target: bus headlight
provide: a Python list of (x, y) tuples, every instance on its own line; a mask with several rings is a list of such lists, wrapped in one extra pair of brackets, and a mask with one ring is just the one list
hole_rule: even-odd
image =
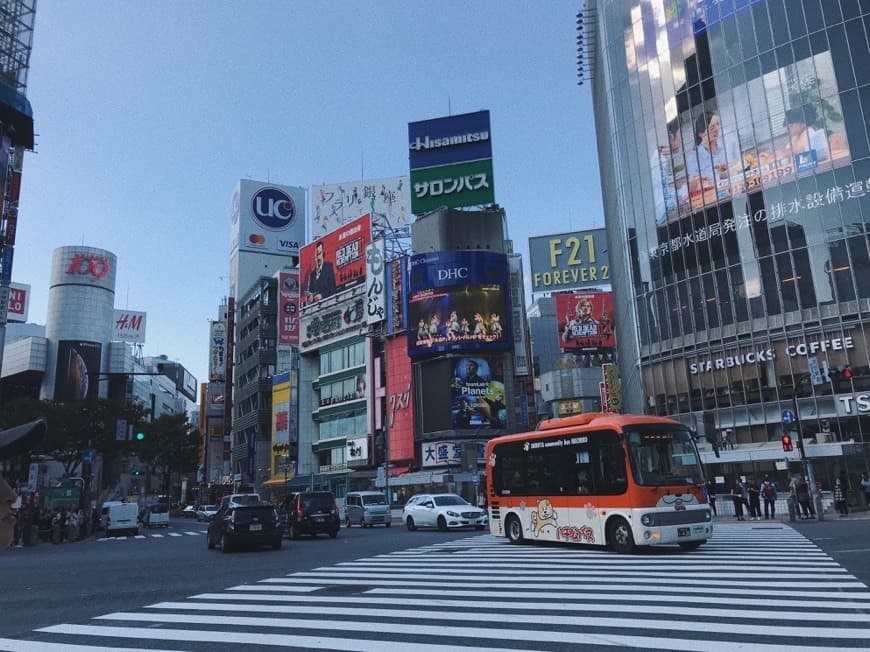
[(653, 525), (655, 520), (653, 514), (643, 514), (641, 517), (641, 524), (648, 527)]

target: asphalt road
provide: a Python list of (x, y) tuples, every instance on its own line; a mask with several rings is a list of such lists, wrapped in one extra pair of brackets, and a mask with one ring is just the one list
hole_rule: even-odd
[(99, 540), (95, 538), (71, 544), (44, 544), (0, 553), (0, 636), (14, 636), (59, 622), (82, 622), (101, 614), (121, 608), (137, 608), (156, 601), (173, 600), (196, 593), (211, 592), (281, 574), (307, 570), (340, 562), (468, 536), (469, 532), (408, 531), (400, 525), (362, 529), (343, 527), (336, 540), (323, 535), (292, 540), (284, 539), (282, 550), (259, 549), (228, 554), (206, 548), (206, 524), (184, 519), (172, 519), (169, 529), (143, 529), (144, 539)]

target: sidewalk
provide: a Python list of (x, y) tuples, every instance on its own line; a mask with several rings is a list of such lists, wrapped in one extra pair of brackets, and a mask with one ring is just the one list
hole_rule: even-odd
[[(747, 516), (744, 517), (744, 521), (738, 521), (736, 517), (730, 514), (714, 516), (713, 523), (740, 523), (753, 524), (779, 522), (784, 523), (791, 523), (788, 513), (780, 514), (778, 511), (776, 517), (771, 519), (766, 519), (762, 516), (759, 520), (754, 520)], [(870, 521), (870, 510), (865, 510), (856, 512), (850, 511), (847, 516), (842, 517), (834, 511), (826, 511), (822, 522), (833, 521)], [(806, 519), (801, 519), (798, 517), (792, 522), (799, 523), (818, 522), (818, 518)]]

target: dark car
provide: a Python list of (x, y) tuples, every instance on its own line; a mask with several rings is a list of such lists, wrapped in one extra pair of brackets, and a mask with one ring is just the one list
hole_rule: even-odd
[(334, 494), (328, 491), (295, 492), (289, 495), (283, 506), (282, 515), (288, 536), (295, 539), (304, 534), (316, 535), (322, 533), (328, 534), (332, 538), (336, 537), (341, 527), (338, 508)]
[(283, 528), (276, 510), (270, 504), (246, 505), (229, 504), (221, 507), (208, 526), (207, 537), (207, 545), (209, 549), (219, 546), (226, 553), (244, 545), (257, 546), (269, 545), (276, 550), (281, 549)]

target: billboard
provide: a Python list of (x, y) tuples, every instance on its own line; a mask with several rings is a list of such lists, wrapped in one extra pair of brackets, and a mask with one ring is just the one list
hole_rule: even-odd
[(300, 341), (299, 346), (303, 349), (313, 349), (346, 337), (352, 334), (357, 334), (366, 327), (364, 294), (361, 287), (360, 290), (345, 294), (339, 302), (326, 305), (315, 305), (305, 311), (300, 318)]
[(505, 254), (474, 251), (447, 251), (410, 256), (409, 288), (407, 316), (408, 324), (408, 350), (411, 357), (438, 353), (461, 351), (506, 351), (512, 347), (508, 293), (508, 264)]
[(489, 111), (478, 112), (409, 123), (409, 153), (411, 197), (411, 209), (414, 214), (422, 214), (440, 207), (454, 208), (494, 203), (494, 194)]
[(305, 188), (280, 185), (244, 179), (237, 184), (232, 198), (231, 219), (231, 253), (237, 250), (260, 253), (298, 255), (300, 247), (305, 239)]
[(98, 342), (62, 340), (58, 343), (54, 398), (55, 402), (79, 402), (87, 400), (96, 400), (98, 393), (101, 364), (102, 345)]
[(31, 294), (31, 286), (26, 284), (11, 283), (9, 297), (7, 318), (9, 322), (27, 322), (29, 311), (29, 302)]
[(500, 358), (462, 357), (453, 359), (453, 376), (451, 382), (451, 420), (453, 429), (475, 429), (484, 428), (503, 429), (507, 427), (507, 412), (503, 368)]
[(408, 227), (412, 219), (409, 176), (398, 177), (316, 186), (311, 187), (312, 218), (311, 233), (314, 238), (320, 237), (366, 214), (370, 214), (375, 225), (393, 230), (400, 230)]
[(113, 315), (113, 331), (111, 337), (112, 341), (119, 341), (144, 344), (146, 331), (146, 313), (137, 311), (115, 309)]
[(290, 373), (288, 371), (272, 376), (272, 444), (288, 442), (290, 438), (290, 412), (291, 396)]
[(302, 285), (300, 301), (302, 305), (308, 305), (326, 298), (354, 285), (364, 282), (366, 267), (365, 255), (366, 249), (371, 242), (371, 216), (367, 214), (303, 247), (300, 252), (300, 274)]
[(279, 311), (278, 340), (280, 344), (299, 345), (299, 323), (300, 291), (299, 276), (298, 272), (280, 272), (278, 276), (279, 294)]
[(598, 228), (529, 238), (529, 257), (533, 292), (551, 292), (578, 288), (599, 287), (611, 284), (609, 258), (605, 228)]
[(209, 375), (209, 381), (221, 381), (225, 380), (227, 347), (227, 327), (225, 322), (219, 321), (212, 321), (210, 329), (210, 334)]
[(369, 325), (384, 321), (386, 308), (385, 271), (386, 264), (385, 243), (382, 238), (370, 243), (366, 250), (366, 264), (367, 268), (366, 279), (366, 320)]
[(555, 302), (558, 327), (559, 347), (568, 350), (583, 350), (613, 348), (615, 344), (612, 292), (574, 292), (555, 294)]
[(492, 158), (489, 110), (408, 123), (409, 144), (409, 166), (410, 170), (446, 165), (475, 160)]
[[(445, 440), (439, 441), (425, 442), (421, 444), (421, 467), (454, 466), (460, 466), (463, 462), (463, 448), (471, 443), (466, 440)], [(474, 442), (476, 450), (476, 465), (484, 465), (485, 459), (486, 440)]]
[(407, 354), (404, 337), (387, 338), (385, 345), (386, 375), (386, 413), (390, 460), (414, 460), (414, 404), (411, 398), (412, 386), (412, 367), (410, 359)]

